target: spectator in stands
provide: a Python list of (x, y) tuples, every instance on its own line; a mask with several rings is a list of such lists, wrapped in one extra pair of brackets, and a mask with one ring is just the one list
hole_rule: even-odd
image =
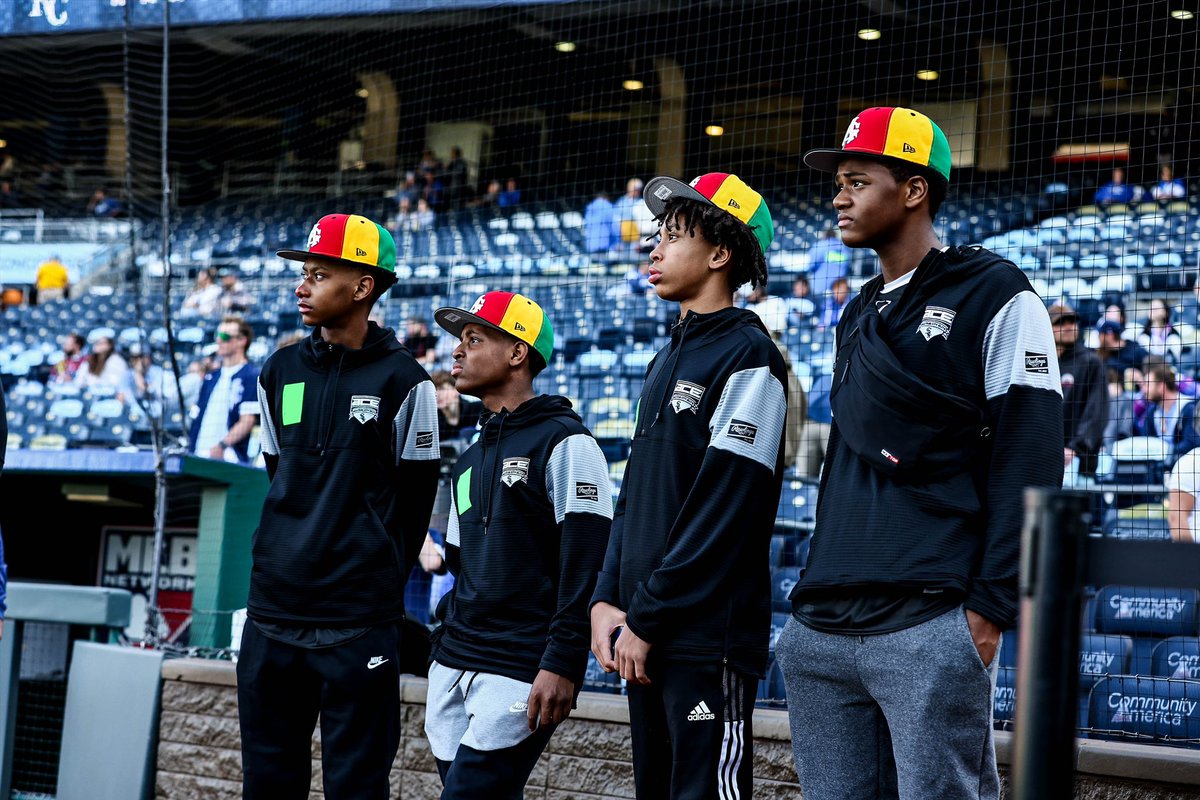
[(1079, 341), (1079, 321), (1075, 310), (1064, 302), (1050, 306), (1049, 313), (1057, 352), (1063, 399), (1064, 469), (1069, 469), (1078, 457), (1078, 474), (1084, 477), (1095, 478), (1099, 454), (1108, 417), (1108, 394), (1106, 372), (1099, 359), (1092, 351)]
[(811, 319), (816, 311), (816, 306), (811, 296), (811, 288), (809, 280), (806, 276), (800, 275), (793, 282), (791, 297), (787, 299), (789, 325), (794, 326), (800, 325)]
[(641, 252), (643, 245), (643, 238), (654, 232), (655, 222), (642, 196), (643, 182), (637, 178), (631, 178), (626, 185), (626, 193), (615, 202), (612, 217), (614, 250), (617, 254), (631, 256)]
[(413, 217), (415, 224), (415, 230), (429, 230), (433, 228), (436, 220), (436, 214), (432, 208), (430, 203), (425, 197), (418, 199), (416, 208)]
[(181, 310), (181, 317), (211, 318), (215, 316), (217, 312), (222, 292), (222, 288), (214, 282), (212, 271), (207, 268), (201, 268), (197, 273), (194, 286), (190, 289), (183, 302)]
[(1112, 170), (1112, 176), (1110, 181), (1099, 188), (1095, 194), (1094, 201), (1097, 205), (1128, 204), (1138, 202), (1144, 193), (1141, 187), (1125, 183), (1125, 170), (1121, 167), (1117, 167)]
[(191, 409), (197, 405), (199, 398), (200, 390), (204, 383), (204, 379), (214, 367), (208, 356), (200, 356), (189, 363), (180, 378), (180, 386), (183, 396), (183, 409)]
[(207, 374), (202, 384), (189, 431), (189, 450), (197, 456), (245, 464), (251, 461), (248, 447), (251, 432), (259, 420), (258, 368), (247, 360), (246, 353), (253, 339), (253, 330), (241, 317), (227, 316), (220, 323), (216, 335), (219, 368)]
[(618, 672), (627, 682), (636, 795), (643, 798), (750, 796), (755, 688), (767, 665), (770, 583), (767, 555), (782, 483), (789, 381), (783, 356), (755, 313), (734, 307), (734, 294), (743, 284), (766, 285), (766, 256), (775, 228), (763, 197), (733, 174), (708, 173), (689, 183), (658, 176), (645, 187), (644, 199), (660, 230), (651, 258), (651, 281), (660, 300), (681, 305), (671, 342), (658, 353), (641, 394), (633, 442), (605, 558), (591, 607), (592, 650), (601, 669)]
[(801, 477), (815, 480), (819, 479), (828, 446), (832, 420), (830, 398), (833, 380), (830, 372), (814, 376), (806, 397), (807, 414), (797, 458), (796, 469)]
[(5, 180), (0, 180), (0, 209), (13, 209), (22, 207), (22, 199), (19, 194), (13, 187), (11, 181)]
[(441, 173), (444, 167), (432, 149), (425, 149), (414, 169), (419, 173), (431, 173), (436, 175)]
[(832, 203), (846, 246), (874, 250), (882, 266), (842, 315), (837, 331), (839, 375), (813, 539), (805, 568), (791, 593), (792, 615), (775, 645), (788, 696), (795, 759), (802, 792), (814, 798), (967, 798), (997, 800), (1001, 793), (992, 737), (993, 674), (1002, 631), (1016, 621), (1018, 560), (1025, 488), (1062, 486), (1062, 401), (1053, 334), (1045, 306), (1019, 268), (984, 248), (943, 246), (933, 224), (948, 189), (952, 156), (947, 138), (931, 119), (908, 108), (870, 108), (854, 117), (839, 148), (806, 152), (805, 164), (833, 176), (836, 192)]
[(492, 179), (487, 183), (485, 193), (470, 204), (474, 207), (495, 208), (499, 206), (499, 197), (501, 193), (502, 187), (498, 180)]
[(499, 208), (513, 208), (519, 205), (521, 201), (521, 191), (518, 187), (516, 178), (509, 177), (505, 184), (504, 190), (499, 193), (496, 203)]
[(431, 207), (440, 208), (444, 199), (444, 187), (437, 171), (426, 170), (421, 173), (422, 185), (422, 189), (417, 201), (424, 199)]
[(87, 362), (87, 357), (84, 352), (86, 342), (83, 336), (74, 332), (65, 336), (62, 343), (63, 358), (53, 366), (51, 381), (58, 383), (70, 383), (74, 381), (81, 366)]
[(1181, 302), (1179, 317), (1181, 324), (1189, 326), (1200, 331), (1200, 278), (1193, 283), (1192, 292), (1185, 297)]
[(405, 176), (404, 182), (396, 192), (395, 198), (398, 205), (402, 204), (406, 199), (410, 209), (417, 199), (422, 196), (422, 188), (417, 181), (417, 174), (412, 171), (408, 171)]
[(111, 390), (115, 392), (123, 382), (128, 366), (124, 358), (115, 351), (113, 340), (106, 336), (99, 336), (91, 344), (91, 352), (87, 358), (85, 365), (76, 372), (75, 382), (88, 390)]
[(445, 172), (448, 204), (454, 209), (460, 208), (466, 200), (469, 186), (469, 166), (463, 155), (462, 149), (455, 145), (451, 150), (451, 156), (449, 161), (446, 165)]
[(1175, 464), (1168, 476), (1166, 483), (1168, 491), (1168, 515), (1172, 540), (1178, 542), (1192, 543), (1200, 542), (1200, 511), (1197, 507), (1197, 498), (1200, 494), (1200, 448), (1193, 448), (1183, 455)]
[(1099, 343), (1097, 353), (1107, 368), (1115, 370), (1123, 376), (1128, 368), (1140, 368), (1146, 355), (1145, 350), (1138, 344), (1123, 338), (1124, 324), (1105, 317), (1098, 325)]
[(593, 199), (586, 208), (584, 214), (584, 228), (585, 248), (588, 253), (607, 253), (613, 244), (612, 225), (613, 205), (604, 191), (598, 191)]
[(385, 229), (360, 215), (333, 214), (320, 218), (308, 236), (308, 250), (282, 250), (278, 256), (304, 262), (295, 294), (301, 317), (313, 333), (300, 344), (275, 351), (264, 366), (260, 382), (263, 454), (271, 486), (255, 536), (247, 612), (237, 669), (245, 800), (306, 797), (311, 779), (310, 745), (314, 726), (320, 718), (325, 796), (375, 800), (389, 798), (389, 775), (400, 741), (399, 665), (403, 654), (399, 624), (404, 618), (404, 583), (417, 559), (429, 525), (440, 470), (434, 390), (426, 374), (388, 331), (368, 322), (371, 308), (395, 281), (395, 244)]
[(847, 278), (837, 278), (831, 285), (829, 294), (824, 303), (821, 318), (818, 324), (818, 329), (823, 331), (836, 328), (850, 299), (850, 287)]
[(1172, 166), (1163, 163), (1160, 167), (1159, 181), (1151, 189), (1151, 195), (1156, 201), (1163, 202), (1185, 198), (1187, 194), (1186, 184), (1181, 180), (1174, 177)]
[[(163, 415), (170, 426), (170, 418), (182, 408), (187, 409), (187, 404), (181, 406), (181, 391), (177, 386), (171, 371), (153, 363), (152, 352), (136, 341), (129, 349), (128, 354), (129, 370), (126, 374), (126, 378), (116, 395), (124, 402), (140, 406), (153, 415)], [(180, 412), (178, 419), (185, 419)]]
[(398, 208), (397, 215), (392, 230), (398, 233), (406, 231), (411, 232), (417, 230), (418, 226), (415, 213), (413, 202), (406, 197), (401, 197), (398, 202)]
[(607, 464), (602, 451), (566, 398), (536, 394), (532, 380), (548, 363), (553, 351), (553, 330), (539, 305), (517, 293), (487, 292), (469, 310), (443, 307), (434, 314), (439, 326), (459, 340), (453, 373), (461, 390), (480, 397), (486, 410), (480, 441), (463, 452), (452, 469), (453, 501), (447, 526), (446, 557), (457, 584), (444, 603), (443, 625), (433, 645), (424, 728), (443, 780), (445, 800), (523, 797), (524, 786), (555, 729), (569, 716), (584, 678), (588, 655), (587, 607), (601, 566), (613, 511)]
[(219, 312), (227, 316), (244, 314), (253, 306), (255, 301), (253, 296), (240, 280), (236, 269), (226, 267), (220, 271), (221, 285), (221, 291), (217, 303)]
[(450, 373), (444, 370), (437, 370), (431, 374), (437, 397), (439, 432), (439, 440), (444, 442), (472, 436), (478, 425), (483, 408), (481, 403), (464, 399), (457, 389), (453, 378)]
[(99, 188), (93, 193), (86, 207), (87, 212), (97, 217), (108, 218), (123, 216), (124, 212), (124, 206), (120, 200), (109, 196), (105, 188)]
[(1152, 298), (1149, 317), (1138, 337), (1137, 343), (1148, 353), (1165, 357), (1173, 364), (1178, 363), (1182, 349), (1182, 340), (1180, 334), (1172, 324), (1170, 306), (1161, 298)]
[(1167, 446), (1172, 462), (1195, 447), (1200, 445), (1200, 431), (1197, 431), (1196, 406), (1191, 399), (1180, 394), (1174, 369), (1166, 362), (1153, 362), (1145, 371), (1142, 383), (1143, 396), (1147, 402), (1139, 411), (1135, 406), (1134, 435), (1159, 437)]
[(819, 301), (824, 302), (832, 290), (833, 283), (839, 278), (848, 278), (851, 261), (851, 251), (841, 242), (836, 227), (823, 231), (821, 238), (809, 251), (809, 272), (813, 292)]
[(419, 363), (427, 368), (436, 362), (436, 349), (438, 341), (438, 336), (430, 331), (427, 321), (418, 316), (411, 316), (406, 322), (406, 331), (402, 343)]
[(67, 267), (63, 264), (58, 255), (51, 255), (47, 261), (41, 263), (37, 269), (35, 281), (38, 305), (65, 299), (67, 297), (70, 285), (69, 275)]
[(1140, 370), (1129, 369), (1127, 376), (1119, 374), (1115, 369), (1106, 369), (1108, 405), (1108, 413), (1103, 442), (1104, 449), (1111, 452), (1116, 442), (1134, 435), (1135, 404), (1141, 397), (1141, 388), (1142, 375)]
[(788, 304), (783, 298), (769, 294), (766, 285), (753, 288), (747, 299), (747, 309), (758, 315), (767, 329), (778, 341), (778, 336), (786, 331), (788, 327)]

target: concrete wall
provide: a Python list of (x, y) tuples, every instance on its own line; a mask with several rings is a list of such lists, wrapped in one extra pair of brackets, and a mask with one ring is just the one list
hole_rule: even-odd
[[(240, 797), (240, 760), (234, 668), (229, 663), (183, 659), (164, 663), (156, 796), (162, 800), (235, 800)], [(525, 797), (531, 800), (589, 800), (634, 797), (627, 728), (628, 720), (624, 697), (584, 693), (576, 712), (556, 733), (531, 778)], [(1081, 742), (1077, 765), (1080, 774), (1076, 796), (1088, 800), (1180, 800), (1200, 798), (1200, 752), (1107, 742)], [(435, 765), (423, 735), (425, 680), (408, 677), (400, 682), (403, 701), (402, 742), (392, 773), (393, 798), (401, 800), (437, 800), (440, 788)], [(755, 713), (755, 797), (759, 800), (803, 800), (792, 765), (786, 712), (760, 709)], [(313, 789), (309, 800), (321, 799), (319, 732), (313, 739)], [(997, 734), (998, 758), (1008, 765), (1009, 734)]]

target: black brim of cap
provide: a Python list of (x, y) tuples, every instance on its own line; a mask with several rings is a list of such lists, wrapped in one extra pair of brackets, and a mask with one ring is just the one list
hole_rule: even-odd
[(434, 312), (435, 322), (446, 331), (456, 337), (461, 338), (463, 328), (468, 324), (477, 324), (504, 333), (508, 333), (494, 324), (465, 310), (453, 307), (441, 307)]
[[(643, 192), (643, 198), (648, 208), (656, 219), (662, 214), (668, 201), (675, 197), (682, 197), (706, 204), (713, 205), (710, 199), (701, 194), (687, 183), (671, 177), (662, 176), (654, 178), (647, 183)], [(663, 193), (663, 189), (669, 190)]]
[(302, 262), (314, 258), (323, 260), (332, 263), (364, 269), (372, 269), (382, 273), (392, 274), (388, 271), (368, 264), (322, 254), (296, 250), (281, 250), (276, 252), (277, 256), (285, 259)]

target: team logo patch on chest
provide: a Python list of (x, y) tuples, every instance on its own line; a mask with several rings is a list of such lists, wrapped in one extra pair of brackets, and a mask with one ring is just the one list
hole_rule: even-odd
[(381, 399), (375, 396), (361, 395), (355, 395), (351, 396), (350, 413), (349, 417), (356, 420), (361, 424), (365, 424), (371, 420), (377, 420), (378, 418)]
[(933, 306), (926, 306), (922, 321), (916, 331), (929, 341), (938, 336), (948, 340), (952, 325), (956, 315), (955, 311), (941, 307)]
[(671, 408), (678, 414), (684, 411), (689, 411), (696, 415), (702, 397), (707, 388), (687, 381), (679, 380), (674, 388), (670, 402)]
[(528, 482), (530, 459), (526, 457), (516, 457), (512, 458), (507, 458), (503, 460), (500, 481), (510, 488), (517, 482)]

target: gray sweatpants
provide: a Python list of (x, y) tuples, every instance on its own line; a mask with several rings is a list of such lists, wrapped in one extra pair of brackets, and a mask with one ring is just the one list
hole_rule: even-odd
[(862, 636), (821, 633), (790, 618), (777, 642), (776, 653), (784, 674), (796, 767), (805, 800), (865, 800), (869, 798), (996, 800), (1000, 795), (992, 732), (992, 696), (996, 661), (984, 666), (974, 645), (962, 606), (929, 621), (895, 633)]

